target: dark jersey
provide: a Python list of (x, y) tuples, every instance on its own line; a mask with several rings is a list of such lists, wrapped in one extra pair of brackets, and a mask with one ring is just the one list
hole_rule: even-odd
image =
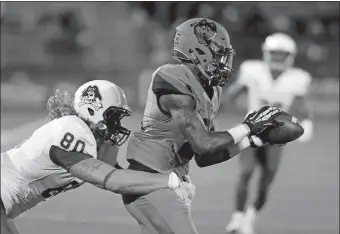
[(188, 174), (189, 168), (189, 161), (193, 158), (194, 153), (178, 125), (172, 120), (171, 115), (162, 109), (159, 104), (159, 97), (162, 95), (171, 94), (186, 95), (191, 97), (196, 101), (195, 110), (200, 116), (205, 126), (209, 129), (212, 127), (212, 122), (219, 109), (222, 88), (218, 87), (214, 87), (213, 95), (210, 99), (201, 84), (191, 71), (184, 65), (174, 65), (166, 64), (157, 69), (153, 74), (150, 86), (149, 87), (145, 110), (140, 131), (133, 134), (130, 139), (127, 151), (127, 157), (128, 161), (134, 160), (156, 171), (163, 173), (167, 173), (174, 171), (179, 175), (184, 175)]

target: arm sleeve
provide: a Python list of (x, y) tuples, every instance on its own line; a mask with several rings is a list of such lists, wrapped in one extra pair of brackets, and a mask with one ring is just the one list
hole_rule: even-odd
[(71, 152), (64, 150), (59, 147), (52, 145), (49, 152), (50, 160), (51, 158), (52, 162), (68, 171), (74, 165), (80, 162), (81, 161), (91, 158), (91, 156), (87, 154), (83, 153), (75, 152)]
[(104, 143), (100, 147), (97, 154), (98, 155), (97, 158), (102, 161), (112, 166), (114, 166), (117, 162), (119, 148), (117, 145), (113, 145)]

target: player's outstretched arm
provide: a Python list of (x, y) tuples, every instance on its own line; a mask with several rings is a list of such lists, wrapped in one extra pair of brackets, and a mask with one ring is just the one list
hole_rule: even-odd
[(304, 129), (304, 134), (299, 138), (298, 139), (299, 142), (306, 142), (310, 140), (312, 138), (313, 134), (313, 123), (310, 110), (308, 110), (306, 96), (296, 96), (293, 101), (289, 111), (293, 115), (298, 119), (299, 119), (301, 125)]
[[(245, 124), (241, 124), (236, 127), (224, 132), (213, 132), (207, 130), (200, 116), (196, 112), (194, 108), (195, 104), (194, 100), (189, 96), (185, 95), (164, 95), (159, 98), (161, 106), (164, 110), (171, 114), (173, 121), (180, 126), (180, 128), (187, 139), (193, 150), (197, 155), (197, 161), (199, 166), (206, 166), (211, 165), (225, 161), (231, 158), (228, 150), (235, 147), (235, 145), (250, 134), (250, 130)], [(201, 164), (201, 159), (203, 163)]]
[(226, 157), (226, 153), (225, 151), (221, 151), (209, 156), (209, 155), (205, 156), (197, 155), (196, 153), (195, 158), (196, 162), (199, 167), (205, 167), (220, 163), (230, 159), (239, 154), (245, 150), (250, 147), (254, 148), (258, 148), (263, 146), (266, 144), (258, 137), (253, 135), (253, 136), (244, 138), (239, 142), (231, 147), (229, 147), (227, 151), (228, 151), (229, 158), (227, 160)]
[(178, 177), (174, 174), (167, 175), (161, 174), (157, 174), (121, 169), (117, 169), (106, 163), (91, 157), (90, 155), (82, 153), (66, 151), (53, 145), (50, 150), (50, 159), (56, 164), (66, 169), (72, 175), (84, 181), (92, 184), (100, 188), (112, 191), (112, 192), (122, 194), (128, 194), (143, 195), (159, 189), (169, 188), (174, 189), (179, 185)]

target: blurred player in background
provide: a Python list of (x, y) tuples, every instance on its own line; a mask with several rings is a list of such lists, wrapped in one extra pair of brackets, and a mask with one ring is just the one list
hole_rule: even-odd
[[(304, 129), (304, 134), (297, 140), (301, 142), (307, 141), (312, 137), (313, 125), (309, 113), (306, 106), (306, 98), (311, 82), (311, 75), (307, 72), (299, 68), (293, 67), (295, 57), (297, 50), (295, 41), (288, 35), (281, 33), (276, 33), (267, 37), (262, 46), (263, 56), (263, 60), (253, 60), (245, 61), (241, 64), (238, 78), (236, 82), (228, 88), (227, 93), (228, 100), (235, 100), (242, 92), (247, 91), (248, 110), (256, 109), (264, 105), (273, 105), (291, 113), (299, 119), (300, 123)], [(239, 232), (245, 234), (250, 234), (254, 233), (254, 224), (257, 214), (263, 207), (267, 200), (268, 191), (277, 171), (281, 159), (282, 151), (282, 147), (272, 146), (267, 146), (257, 149), (249, 150), (241, 154), (240, 158), (241, 162), (241, 171), (236, 193), (236, 209), (232, 216), (231, 221), (226, 228), (226, 232)], [(248, 184), (255, 168), (258, 164), (261, 169), (261, 175), (257, 190), (257, 197), (254, 203), (245, 210), (248, 194)]]
[(1, 154), (1, 234), (7, 234), (18, 233), (12, 219), (42, 202), (62, 192), (78, 187), (84, 183), (88, 182), (100, 188), (122, 194), (126, 193), (133, 194), (146, 194), (158, 189), (169, 188), (180, 199), (186, 200), (185, 186), (174, 173), (156, 175), (149, 173), (115, 168), (118, 150), (117, 146), (123, 144), (129, 136), (130, 131), (121, 125), (121, 119), (126, 116), (130, 116), (131, 112), (126, 100), (124, 92), (117, 86), (110, 82), (102, 80), (95, 80), (84, 84), (76, 91), (74, 101), (67, 93), (62, 94), (57, 90), (54, 96), (49, 99), (47, 105), (51, 121), (36, 130), (31, 137), (15, 148)]
[[(203, 18), (197, 18), (188, 20), (176, 28), (176, 32), (173, 41), (173, 57), (181, 63), (176, 65), (166, 64), (158, 68), (153, 74), (148, 92), (145, 110), (140, 131), (133, 134), (129, 142), (127, 150), (127, 159), (130, 164), (128, 169), (150, 172), (157, 174), (166, 174), (174, 171), (183, 181), (187, 181), (192, 185), (189, 175), (189, 161), (194, 158), (199, 167), (204, 167), (220, 163), (228, 160), (250, 146), (262, 146), (262, 141), (255, 136), (270, 125), (270, 121), (265, 119), (280, 111), (276, 108), (265, 107), (248, 115), (243, 122), (237, 126), (226, 131), (213, 131), (213, 120), (219, 109), (220, 104), (222, 87), (227, 83), (232, 74), (232, 61), (235, 53), (230, 43), (229, 35), (223, 26), (211, 20)], [(141, 227), (143, 234), (193, 234), (197, 232), (191, 216), (190, 202), (184, 202), (176, 197), (167, 189), (162, 189), (143, 196), (123, 195), (123, 200), (128, 211), (138, 222)], [(192, 186), (191, 199), (195, 193), (193, 184)]]

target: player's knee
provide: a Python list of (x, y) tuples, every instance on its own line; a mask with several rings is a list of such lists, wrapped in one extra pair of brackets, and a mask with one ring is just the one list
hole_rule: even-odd
[(263, 170), (263, 173), (261, 178), (262, 182), (261, 184), (262, 184), (266, 187), (268, 187), (272, 182), (273, 181), (276, 174), (276, 170), (272, 169), (267, 169)]
[(267, 177), (271, 180), (275, 177), (277, 170), (277, 168), (275, 167), (271, 168), (270, 168), (266, 170)]
[(249, 179), (250, 180), (253, 170), (251, 169), (245, 169), (247, 170), (242, 170), (241, 173), (240, 178), (241, 182), (246, 183), (248, 183)]
[(238, 189), (241, 190), (246, 190), (248, 186), (248, 183), (250, 179), (251, 175), (251, 173), (244, 173), (246, 174), (241, 174), (240, 179), (238, 185)]

